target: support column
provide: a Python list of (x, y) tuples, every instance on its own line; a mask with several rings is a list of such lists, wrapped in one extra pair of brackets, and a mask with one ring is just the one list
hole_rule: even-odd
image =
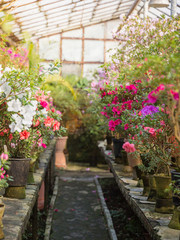
[(83, 76), (84, 64), (84, 27), (82, 27), (82, 49), (81, 62), (81, 76)]
[(171, 17), (173, 17), (177, 16), (177, 0), (171, 0)]
[(148, 14), (148, 8), (149, 0), (144, 0), (144, 19), (146, 19)]

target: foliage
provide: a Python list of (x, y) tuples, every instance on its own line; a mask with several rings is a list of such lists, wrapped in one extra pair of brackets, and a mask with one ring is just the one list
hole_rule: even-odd
[(127, 142), (124, 146), (126, 150), (141, 153), (149, 164), (143, 167), (143, 171), (150, 171), (154, 169), (163, 171), (169, 174), (169, 168), (172, 156), (178, 157), (179, 148), (180, 124), (180, 102), (179, 91), (180, 87), (179, 74), (179, 35), (178, 26), (179, 18), (169, 19), (150, 19), (142, 20), (138, 17), (131, 16), (127, 21), (124, 16), (121, 19), (121, 23), (114, 36), (119, 41), (119, 45), (112, 57), (110, 62), (103, 65), (101, 70), (98, 72), (99, 76), (99, 83), (97, 80), (93, 83), (92, 87), (98, 99), (98, 93), (100, 96), (101, 114), (105, 117), (105, 121), (111, 131), (117, 136), (125, 137)]

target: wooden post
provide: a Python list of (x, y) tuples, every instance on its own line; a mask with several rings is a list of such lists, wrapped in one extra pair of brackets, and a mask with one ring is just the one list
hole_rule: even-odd
[[(60, 33), (60, 63), (62, 63), (62, 39), (63, 41), (62, 37), (63, 33)], [(62, 75), (62, 69), (60, 72), (60, 75)]]

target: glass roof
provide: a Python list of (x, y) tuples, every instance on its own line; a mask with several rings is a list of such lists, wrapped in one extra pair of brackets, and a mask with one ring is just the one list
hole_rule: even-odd
[[(0, 0), (0, 7), (1, 11), (6, 11), (14, 16), (14, 23), (13, 32), (20, 40), (22, 37), (22, 33), (27, 32), (31, 35), (34, 40), (47, 36), (79, 28), (83, 26), (87, 26), (119, 18), (121, 14), (125, 14), (127, 17), (132, 14), (137, 14), (143, 17), (143, 12), (144, 0), (10, 0)], [(171, 3), (168, 8), (149, 8), (148, 13), (148, 17), (161, 17), (163, 13), (166, 17), (170, 17), (171, 11)], [(177, 13), (180, 14), (180, 0), (177, 0)]]

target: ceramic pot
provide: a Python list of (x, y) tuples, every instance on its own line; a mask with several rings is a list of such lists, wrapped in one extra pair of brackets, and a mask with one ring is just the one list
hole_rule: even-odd
[(122, 171), (125, 172), (132, 172), (133, 170), (131, 166), (129, 166), (127, 156), (127, 154), (125, 150), (122, 150), (121, 153), (122, 160), (123, 162), (123, 166), (124, 164)]
[[(173, 200), (174, 208), (173, 215), (169, 223), (168, 227), (174, 229), (180, 230), (180, 196), (178, 195), (173, 194)], [(174, 170), (172, 171), (171, 172), (171, 177), (173, 182), (174, 180), (174, 183), (175, 187), (180, 188), (180, 172), (178, 172)]]
[(124, 143), (124, 139), (122, 138), (119, 139), (113, 138), (113, 150), (115, 158), (121, 157), (121, 151), (123, 150), (122, 147)]
[(156, 199), (155, 211), (159, 213), (172, 213), (174, 209), (172, 197), (172, 191), (167, 191), (165, 190), (169, 188), (169, 184), (171, 183), (171, 179), (170, 176), (156, 175), (154, 175), (156, 184), (156, 188), (157, 192)]
[(10, 181), (8, 182), (9, 186), (6, 190), (5, 195), (6, 197), (22, 199), (25, 198), (25, 187), (27, 183), (28, 173), (29, 172), (30, 158), (9, 158), (10, 164), (10, 168), (7, 172), (9, 175), (13, 177), (13, 181)]
[(150, 190), (149, 175), (147, 174), (148, 175), (142, 174), (143, 188), (143, 194), (144, 196), (148, 196), (150, 191)]
[(154, 176), (155, 175), (149, 174), (149, 181), (150, 189), (149, 193), (148, 198), (147, 200), (153, 202), (157, 201), (156, 200), (156, 193), (157, 195), (156, 190), (156, 184)]

